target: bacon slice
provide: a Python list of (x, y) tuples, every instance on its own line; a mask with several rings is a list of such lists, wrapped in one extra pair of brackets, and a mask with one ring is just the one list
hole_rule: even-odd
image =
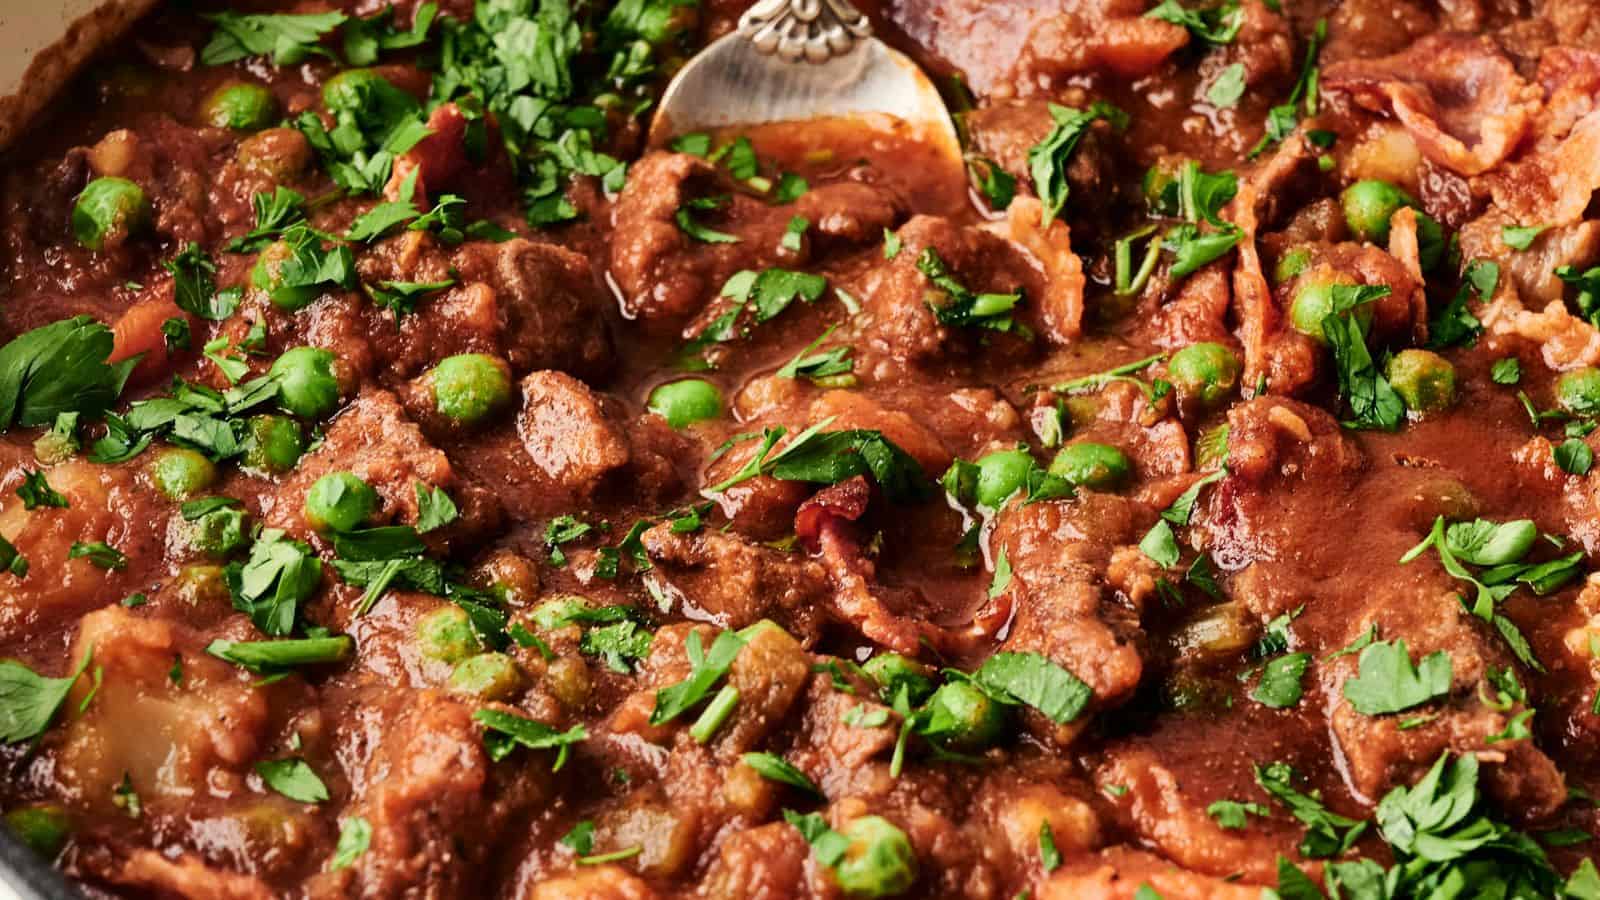
[(1401, 53), (1377, 59), (1347, 60), (1330, 65), (1322, 72), (1322, 90), (1348, 95), (1357, 105), (1375, 111), (1392, 113), (1412, 134), (1422, 152), (1435, 163), (1464, 175), (1481, 175), (1507, 159), (1529, 133), (1542, 104), (1542, 89), (1524, 80), (1488, 37), (1441, 33), (1423, 38)]

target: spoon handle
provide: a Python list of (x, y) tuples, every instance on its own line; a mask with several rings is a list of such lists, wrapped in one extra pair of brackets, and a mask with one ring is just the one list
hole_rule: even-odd
[(869, 20), (846, 0), (759, 0), (740, 17), (737, 33), (751, 42), (761, 54), (775, 54), (790, 62), (824, 63), (833, 57), (847, 55), (859, 42), (872, 38), (872, 29)]

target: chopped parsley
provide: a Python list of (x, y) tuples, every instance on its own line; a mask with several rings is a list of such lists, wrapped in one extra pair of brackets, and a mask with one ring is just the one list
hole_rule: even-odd
[(39, 507), (69, 508), (69, 500), (51, 487), (42, 471), (25, 471), (23, 481), (15, 490), (16, 495), (23, 500), (24, 510), (32, 510)]
[[(13, 744), (36, 738), (47, 729), (79, 677), (88, 669), (93, 652), (86, 652), (73, 672), (59, 679), (39, 675), (15, 660), (0, 660), (0, 741)], [(90, 697), (86, 697), (82, 704), (85, 708)]]
[(473, 719), (485, 727), (484, 742), (491, 759), (498, 762), (506, 758), (518, 747), (537, 750), (556, 749), (557, 753), (551, 771), (559, 771), (564, 765), (569, 755), (571, 747), (587, 738), (587, 731), (582, 724), (575, 725), (563, 733), (541, 722), (519, 715), (486, 708), (475, 711)]
[(1085, 110), (1050, 104), (1048, 108), (1054, 123), (1052, 129), (1042, 141), (1031, 148), (1028, 155), (1029, 171), (1037, 194), (1043, 205), (1043, 224), (1048, 225), (1063, 212), (1070, 189), (1067, 174), (1071, 157), (1090, 126), (1097, 120), (1105, 120), (1120, 131), (1128, 125), (1128, 114), (1108, 103), (1097, 101)]
[(353, 815), (342, 822), (334, 853), (328, 864), (328, 871), (337, 871), (350, 866), (370, 848), (372, 829), (367, 819)]
[(1236, 62), (1225, 67), (1213, 80), (1206, 93), (1206, 99), (1213, 106), (1219, 109), (1228, 109), (1236, 106), (1246, 90), (1246, 70), (1243, 64)]
[(0, 432), (19, 424), (26, 427), (52, 425), (63, 413), (76, 413), (89, 419), (100, 415), (117, 399), (139, 357), (135, 357), (113, 364), (106, 362), (113, 348), (112, 330), (88, 316), (76, 316), (28, 331), (0, 347)]
[(1263, 136), (1247, 155), (1253, 159), (1271, 146), (1288, 137), (1298, 125), (1302, 104), (1306, 115), (1315, 115), (1318, 107), (1318, 91), (1319, 69), (1316, 63), (1322, 45), (1327, 39), (1327, 20), (1319, 19), (1309, 40), (1300, 73), (1286, 102), (1271, 108), (1265, 123)]
[(803, 772), (780, 756), (767, 752), (746, 752), (741, 757), (742, 761), (764, 778), (794, 787), (818, 797), (824, 796), (820, 788)]
[(1240, 31), (1244, 20), (1244, 12), (1238, 0), (1227, 0), (1217, 6), (1209, 8), (1191, 9), (1184, 6), (1177, 0), (1162, 0), (1162, 2), (1145, 13), (1145, 17), (1168, 22), (1185, 28), (1198, 39), (1210, 44), (1219, 45), (1231, 43)]
[(213, 640), (205, 649), (208, 654), (240, 666), (254, 673), (268, 675), (304, 666), (338, 663), (348, 659), (353, 650), (353, 640), (348, 636), (332, 636), (256, 641)]
[(672, 721), (702, 701), (727, 673), (733, 662), (746, 643), (746, 639), (737, 632), (724, 631), (717, 635), (708, 653), (703, 647), (699, 631), (691, 631), (685, 642), (685, 651), (692, 670), (684, 681), (659, 690), (649, 721), (651, 725), (660, 725)]
[(279, 760), (267, 760), (256, 763), (255, 770), (266, 785), (283, 796), (300, 803), (311, 804), (320, 803), (329, 799), (329, 794), (325, 784), (308, 763), (298, 757)]
[(321, 40), (345, 23), (346, 17), (342, 12), (331, 12), (300, 14), (241, 14), (230, 12), (215, 13), (203, 16), (216, 25), (216, 31), (201, 53), (201, 61), (212, 66), (227, 64), (253, 56), (267, 56), (275, 66), (295, 65), (314, 55), (331, 56), (320, 44)]
[(1326, 858), (1339, 855), (1353, 846), (1369, 827), (1369, 823), (1348, 818), (1329, 811), (1317, 796), (1305, 794), (1294, 787), (1296, 774), (1293, 768), (1281, 761), (1255, 767), (1255, 781), (1266, 793), (1289, 810), (1307, 829), (1299, 847), (1300, 854), (1309, 858)]
[(1502, 226), (1501, 235), (1502, 241), (1507, 247), (1519, 251), (1524, 251), (1528, 249), (1535, 238), (1550, 227), (1548, 225), (1524, 226)]
[[(1013, 311), (1022, 300), (1022, 293), (975, 293), (964, 286), (951, 275), (944, 261), (932, 247), (926, 247), (918, 258), (916, 268), (943, 294), (943, 298), (930, 297), (925, 301), (940, 324), (958, 327), (975, 327), (1004, 332), (1015, 331), (1025, 337), (1031, 337), (1027, 328), (1014, 321)], [(942, 298), (946, 302), (935, 302)]]
[(1216, 801), (1207, 806), (1206, 813), (1214, 819), (1221, 828), (1232, 830), (1242, 830), (1248, 826), (1247, 816), (1270, 817), (1271, 811), (1263, 805), (1251, 802), (1243, 802), (1225, 799)]
[(174, 301), (180, 309), (207, 320), (223, 320), (233, 315), (240, 303), (242, 292), (236, 289), (217, 292), (214, 278), (217, 267), (197, 244), (190, 243), (176, 256), (162, 264), (174, 278)]
[(1250, 698), (1269, 707), (1279, 709), (1291, 708), (1299, 703), (1303, 691), (1302, 678), (1312, 658), (1309, 653), (1291, 653), (1271, 659), (1265, 666), (1256, 687), (1250, 693)]
[(122, 552), (102, 541), (85, 543), (74, 541), (69, 550), (68, 559), (84, 558), (97, 567), (109, 571), (116, 571), (126, 568), (127, 558)]
[(1443, 649), (1427, 655), (1414, 665), (1403, 638), (1392, 642), (1382, 641), (1374, 642), (1361, 651), (1358, 663), (1358, 674), (1346, 680), (1343, 686), (1343, 695), (1357, 711), (1370, 716), (1389, 714), (1408, 710), (1448, 694), (1451, 686), (1452, 666), (1450, 655)]

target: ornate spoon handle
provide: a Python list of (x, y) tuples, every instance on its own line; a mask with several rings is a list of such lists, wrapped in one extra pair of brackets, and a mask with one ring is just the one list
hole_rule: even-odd
[(872, 36), (870, 21), (846, 0), (760, 0), (741, 16), (737, 32), (764, 54), (776, 54), (787, 61), (821, 63), (850, 52), (856, 45)]

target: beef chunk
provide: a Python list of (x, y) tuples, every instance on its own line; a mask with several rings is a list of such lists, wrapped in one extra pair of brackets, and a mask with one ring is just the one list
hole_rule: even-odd
[(476, 242), (463, 245), (451, 258), (463, 281), (488, 284), (494, 292), (496, 334), (502, 349), (515, 372), (521, 373), (536, 369), (554, 369), (589, 378), (605, 373), (614, 355), (603, 312), (607, 302), (585, 257), (555, 245), (515, 239), (497, 244)]
[(626, 436), (606, 410), (600, 397), (575, 378), (558, 372), (540, 371), (528, 375), (522, 382), (523, 408), (517, 424), (524, 448), (536, 467), (549, 478), (575, 494), (592, 494), (606, 475), (628, 464), (632, 456)]
[(262, 518), (269, 524), (302, 535), (309, 532), (300, 515), (306, 491), (321, 477), (331, 472), (350, 471), (365, 480), (378, 494), (382, 502), (375, 520), (415, 524), (418, 513), (417, 485), (445, 490), (456, 503), (462, 515), (446, 534), (452, 537), (480, 536), (497, 528), (503, 514), (498, 499), (486, 490), (459, 477), (446, 454), (430, 444), (408, 418), (393, 395), (379, 389), (362, 394), (329, 424), (322, 447), (304, 457), (290, 476), (282, 482), (272, 494), (262, 496)]
[[(526, 810), (547, 792), (548, 761), (531, 759), (526, 765), (490, 762), (468, 705), (428, 690), (393, 698), (386, 704), (381, 722), (368, 722), (369, 732), (350, 734), (356, 793), (350, 814), (363, 817), (371, 827), (370, 847), (348, 868), (315, 876), (308, 892), (312, 897), (405, 895), (415, 885), (426, 885), (429, 897), (460, 898), (482, 896), (494, 847), (493, 835), (516, 814)], [(465, 840), (467, 834), (478, 834), (481, 839)]]
[(746, 542), (741, 538), (710, 530), (687, 534), (674, 533), (667, 523), (653, 527), (642, 536), (643, 546), (665, 582), (692, 602), (706, 619), (726, 628), (743, 628), (763, 618), (774, 618), (793, 633), (812, 641), (821, 627), (814, 608), (827, 592), (826, 574), (817, 563)]
[[(1005, 651), (1028, 651), (1042, 654), (1068, 669), (1093, 689), (1095, 706), (1110, 707), (1126, 701), (1137, 687), (1144, 668), (1139, 609), (1104, 583), (1103, 575), (1115, 545), (1133, 543), (1154, 515), (1132, 501), (1107, 494), (1086, 494), (1077, 500), (1008, 505), (998, 518), (992, 540), (1012, 565), (1013, 579), (1005, 595), (1015, 611), (1010, 633), (1000, 648)], [(1085, 717), (1059, 726), (1029, 709), (1024, 715), (1029, 728), (1044, 738), (1066, 745), (1085, 724)]]

